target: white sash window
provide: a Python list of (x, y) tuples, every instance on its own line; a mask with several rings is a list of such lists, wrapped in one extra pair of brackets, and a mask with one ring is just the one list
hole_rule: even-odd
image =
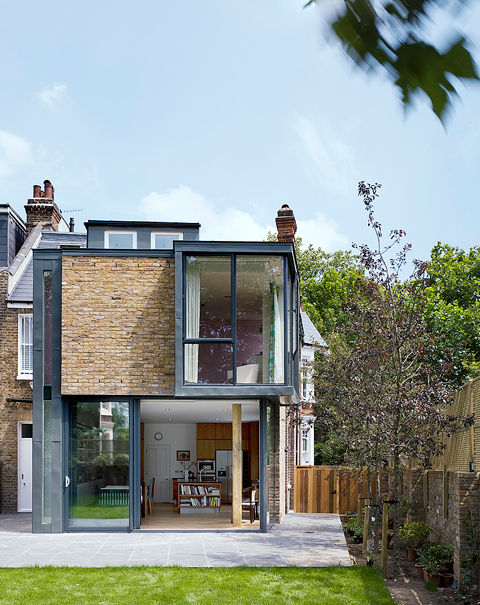
[(22, 314), (18, 316), (18, 379), (33, 379), (33, 314)]

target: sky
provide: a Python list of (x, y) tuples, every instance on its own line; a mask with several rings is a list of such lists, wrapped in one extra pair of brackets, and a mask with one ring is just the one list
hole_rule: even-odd
[[(304, 0), (272, 0), (233, 2), (226, 0), (187, 0), (183, 2), (86, 0), (73, 3), (48, 1), (6, 4), (2, 12), (0, 43), (3, 73), (0, 83), (0, 202), (8, 202), (21, 214), (34, 185), (50, 178), (55, 188), (55, 200), (67, 218), (74, 216), (78, 231), (88, 219), (200, 221), (202, 239), (263, 240), (273, 228), (277, 210), (286, 202), (295, 211), (300, 238), (327, 250), (350, 249), (352, 242), (370, 241), (364, 210), (356, 192), (358, 180), (383, 184), (376, 212), (385, 229), (404, 228), (416, 258), (426, 258), (437, 240), (465, 248), (479, 244), (480, 211), (477, 176), (480, 168), (480, 86), (459, 85), (460, 97), (445, 129), (423, 101), (406, 113), (392, 84), (383, 76), (360, 72), (332, 40), (327, 40), (320, 13), (314, 8), (303, 9)], [(457, 26), (479, 43), (480, 7), (475, 2), (460, 16)]]

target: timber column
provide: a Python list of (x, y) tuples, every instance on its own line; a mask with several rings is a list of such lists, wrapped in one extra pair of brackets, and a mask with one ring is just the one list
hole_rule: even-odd
[(234, 527), (241, 527), (242, 521), (242, 433), (241, 404), (232, 404), (232, 461), (233, 465), (232, 504), (232, 519)]

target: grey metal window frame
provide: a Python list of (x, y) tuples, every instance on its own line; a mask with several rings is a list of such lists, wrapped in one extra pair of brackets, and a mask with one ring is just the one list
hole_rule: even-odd
[[(174, 241), (175, 267), (175, 397), (249, 397), (296, 396), (295, 381), (294, 356), (289, 354), (291, 343), (291, 319), (288, 311), (291, 305), (290, 296), (290, 279), (298, 275), (293, 245), (289, 242), (219, 242), (187, 241)], [(184, 259), (187, 255), (210, 256), (234, 256), (239, 255), (284, 256), (284, 301), (285, 335), (284, 342), (285, 384), (267, 383), (219, 385), (192, 385), (184, 383), (184, 350), (185, 284)], [(197, 342), (227, 342), (235, 345), (234, 320), (235, 313), (232, 315), (232, 339), (193, 339)], [(232, 270), (232, 283), (236, 275)], [(232, 293), (232, 305), (235, 298)], [(236, 376), (235, 365), (233, 369)]]
[(127, 396), (97, 395), (99, 396), (73, 396), (64, 398), (64, 437), (63, 458), (67, 475), (69, 463), (69, 407), (72, 403), (85, 401), (102, 402), (129, 401), (129, 407), (129, 522), (128, 527), (113, 526), (105, 527), (74, 527), (69, 525), (69, 494), (65, 493), (63, 504), (63, 523), (64, 531), (74, 533), (82, 532), (89, 533), (114, 532), (127, 533), (140, 528), (141, 510), (141, 488), (140, 484), (141, 462), (140, 417), (140, 400), (136, 398)]

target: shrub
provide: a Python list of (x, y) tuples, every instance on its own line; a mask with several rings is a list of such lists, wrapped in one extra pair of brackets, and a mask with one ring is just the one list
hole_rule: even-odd
[(413, 548), (418, 549), (425, 543), (432, 530), (425, 522), (409, 522), (399, 529), (399, 534), (400, 538)]

